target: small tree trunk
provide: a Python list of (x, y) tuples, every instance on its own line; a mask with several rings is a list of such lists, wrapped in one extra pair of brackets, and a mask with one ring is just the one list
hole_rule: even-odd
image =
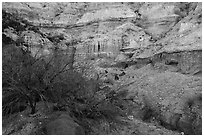
[(33, 105), (31, 108), (31, 114), (34, 114), (35, 112), (35, 107)]
[(75, 55), (76, 49), (74, 46), (70, 46), (69, 49), (69, 51), (68, 51), (70, 54), (68, 58), (69, 58), (70, 66), (69, 64), (70, 70), (73, 70), (74, 59)]
[[(29, 103), (31, 108), (31, 114), (34, 114), (35, 113), (36, 103), (35, 101), (33, 102), (32, 99), (29, 100)], [(33, 104), (34, 103), (34, 104)]]

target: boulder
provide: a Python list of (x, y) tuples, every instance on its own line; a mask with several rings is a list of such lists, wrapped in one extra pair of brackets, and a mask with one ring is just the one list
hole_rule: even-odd
[(46, 125), (46, 129), (47, 135), (81, 135), (85, 134), (82, 128), (75, 122), (74, 121), (69, 115), (65, 114), (61, 114), (58, 118), (50, 122)]
[(129, 57), (124, 54), (120, 53), (116, 58), (115, 61), (118, 62), (125, 62), (128, 58)]

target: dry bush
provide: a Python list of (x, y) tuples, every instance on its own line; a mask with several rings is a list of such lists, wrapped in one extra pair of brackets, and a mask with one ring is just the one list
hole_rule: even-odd
[[(105, 90), (100, 89), (102, 82), (98, 79), (88, 79), (83, 75), (84, 71), (80, 72), (77, 72), (67, 67), (70, 62), (64, 62), (61, 67), (56, 67), (52, 61), (45, 61), (41, 58), (36, 59), (30, 56), (29, 53), (23, 52), (20, 48), (16, 48), (15, 45), (10, 45), (3, 49), (3, 114), (6, 115), (24, 110), (21, 106), (29, 106), (31, 109), (31, 113), (36, 113), (36, 103), (39, 101), (43, 101), (52, 102), (56, 104), (56, 109), (59, 111), (70, 111), (72, 116), (78, 119), (78, 123), (85, 127), (87, 132), (90, 132), (93, 122), (104, 120), (110, 123), (120, 122), (117, 116), (123, 116), (127, 113), (122, 109), (121, 105), (123, 104), (123, 95), (121, 96), (117, 93), (108, 88)], [(89, 68), (83, 68), (84, 70)]]
[[(8, 37), (3, 37), (2, 68), (2, 85), (3, 93), (2, 91), (3, 98), (2, 111), (4, 116), (24, 110), (28, 107), (31, 109), (32, 114), (36, 112), (36, 104), (38, 101), (51, 102), (55, 103), (57, 111), (70, 111), (72, 116), (77, 118), (79, 123), (89, 131), (94, 122), (101, 121), (108, 121), (109, 123), (118, 122), (117, 116), (122, 116), (126, 113), (120, 108), (123, 101), (122, 97), (117, 96), (117, 93), (106, 87), (106, 90), (100, 89), (102, 82), (98, 79), (92, 78), (88, 79), (86, 76), (85, 71), (90, 69), (90, 66), (79, 66), (82, 71), (78, 72), (73, 69), (75, 49), (71, 47), (71, 54), (61, 54), (63, 51), (57, 48), (53, 50), (53, 56), (48, 60), (44, 60), (43, 57), (37, 59), (37, 52), (35, 57), (31, 56), (30, 52), (22, 49), (21, 47), (25, 46), (21, 40), (16, 42), (12, 40), (8, 43), (6, 43)], [(20, 34), (24, 29), (23, 28), (27, 25), (21, 26), (21, 22), (22, 20), (4, 12), (3, 23), (3, 28), (11, 27)], [(66, 45), (69, 47), (74, 45), (78, 41), (74, 40)], [(61, 37), (57, 37), (52, 40), (57, 43), (61, 40)], [(17, 27), (13, 26), (13, 22), (17, 23)], [(25, 45), (29, 48), (29, 45)]]
[(19, 108), (23, 106), (30, 106), (31, 108), (31, 113), (35, 113), (35, 106), (37, 101), (44, 98), (43, 94), (44, 86), (42, 80), (42, 76), (45, 70), (45, 66), (43, 64), (43, 60), (37, 60), (37, 61), (27, 53), (22, 50), (22, 49), (15, 47), (15, 45), (9, 45), (3, 49), (2, 74), (3, 78), (2, 82), (3, 96), (3, 114), (13, 113), (12, 110), (14, 107), (17, 112)]

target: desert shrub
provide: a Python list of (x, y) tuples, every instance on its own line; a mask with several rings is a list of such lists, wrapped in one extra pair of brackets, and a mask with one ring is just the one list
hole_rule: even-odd
[(49, 88), (46, 91), (46, 96), (48, 100), (57, 104), (57, 110), (63, 111), (67, 111), (67, 107), (72, 116), (78, 119), (78, 123), (83, 126), (86, 130), (86, 132), (90, 132), (94, 122), (105, 121), (114, 125), (114, 123), (123, 123), (119, 119), (120, 116), (124, 116), (128, 113), (126, 108), (125, 110), (123, 104), (127, 103), (124, 99), (127, 93), (122, 91), (120, 92), (116, 92), (112, 90), (108, 87), (101, 89), (102, 86), (104, 86), (100, 79), (91, 78), (87, 78), (87, 77), (84, 73), (91, 68), (83, 64), (83, 66), (77, 66), (81, 67), (82, 71), (72, 70), (69, 69), (59, 74), (55, 78), (52, 83), (49, 84)]
[[(36, 112), (36, 103), (39, 101), (53, 102), (57, 104), (58, 111), (67, 111), (67, 107), (73, 117), (77, 118), (79, 124), (86, 128), (88, 133), (91, 129), (91, 127), (94, 122), (102, 121), (106, 121), (110, 123), (119, 122), (118, 116), (123, 116), (126, 114), (122, 108), (121, 110), (121, 105), (124, 101), (122, 96), (108, 88), (104, 89), (100, 89), (102, 83), (99, 79), (87, 78), (85, 72), (91, 68), (90, 66), (79, 66), (82, 71), (75, 71), (73, 68), (73, 60), (75, 52), (74, 48), (72, 48), (73, 53), (70, 60), (66, 60), (64, 54), (59, 53), (58, 49), (54, 49), (53, 56), (48, 59), (32, 57), (28, 50), (26, 51), (22, 49), (23, 45), (23, 41), (15, 41), (11, 40), (8, 44), (6, 37), (3, 37), (2, 62), (2, 111), (4, 116), (24, 110), (29, 106), (31, 110), (30, 113), (32, 114)], [(3, 29), (10, 27), (14, 28), (16, 32), (20, 34), (28, 24), (25, 23), (20, 29), (18, 29), (21, 24), (22, 20), (14, 17), (10, 14), (3, 12), (4, 15), (3, 20)], [(78, 42), (76, 39), (67, 44), (67, 46), (72, 46)], [(56, 43), (60, 41), (62, 37), (57, 37), (53, 39)], [(16, 26), (12, 23), (14, 20)]]
[(22, 50), (22, 49), (15, 47), (15, 45), (7, 45), (3, 50), (2, 70), (2, 74), (3, 78), (2, 78), (3, 100), (3, 114), (13, 113), (12, 112), (12, 108), (20, 108), (23, 104), (23, 106), (27, 106), (27, 105), (31, 107), (31, 113), (35, 113), (35, 106), (37, 101), (41, 98), (43, 98), (43, 89), (44, 85), (43, 85), (41, 77), (43, 73), (43, 60), (39, 60), (37, 61), (27, 53)]
[[(86, 70), (90, 70), (91, 67), (87, 65), (85, 66), (79, 66), (81, 71), (75, 71), (73, 68), (73, 59), (63, 59), (67, 57), (58, 48), (53, 50), (54, 56), (47, 60), (42, 59), (44, 58), (36, 58), (30, 55), (29, 51), (26, 51), (20, 48), (23, 43), (23, 41), (18, 42), (12, 41), (3, 45), (2, 68), (3, 106), (2, 105), (3, 115), (7, 115), (11, 113), (15, 113), (24, 110), (27, 106), (30, 107), (31, 111), (30, 113), (36, 113), (36, 103), (39, 101), (46, 101), (53, 102), (57, 104), (58, 110), (68, 110), (65, 108), (68, 108), (73, 116), (77, 118), (79, 122), (85, 127), (87, 126), (90, 127), (89, 121), (100, 121), (101, 119), (106, 120), (110, 122), (116, 120), (117, 116), (124, 115), (123, 111), (120, 106), (120, 103), (122, 103), (122, 98), (118, 97), (115, 92), (110, 89), (106, 88), (108, 90), (101, 90), (100, 87), (102, 83), (99, 79), (87, 78)], [(12, 21), (16, 22), (19, 27), (21, 20), (15, 18), (11, 15), (3, 12), (4, 16), (3, 20), (4, 28), (6, 28), (9, 26), (13, 27), (12, 25)], [(60, 42), (62, 36), (57, 37), (52, 39), (54, 43)], [(72, 46), (78, 42), (74, 40), (66, 46)], [(74, 58), (75, 49), (73, 51), (73, 56), (68, 57)], [(22, 30), (18, 30), (14, 27), (17, 32)], [(3, 39), (6, 41), (4, 36)]]
[[(31, 57), (29, 53), (17, 47), (20, 43), (20, 41), (16, 42), (15, 43), (16, 39), (12, 39), (12, 33), (7, 33), (7, 35), (3, 34), (2, 37), (3, 44), (2, 47), (3, 48), (2, 55), (2, 85), (3, 105), (2, 107), (3, 111), (3, 115), (20, 111), (24, 109), (28, 105), (28, 103), (31, 108), (33, 114), (35, 111), (35, 107), (36, 101), (40, 96), (39, 90), (37, 89), (40, 85), (41, 84), (39, 80), (38, 79), (39, 76), (35, 75), (41, 73), (37, 73), (39, 64), (37, 66), (35, 59)], [(9, 13), (3, 10), (2, 13), (3, 14), (2, 19), (2, 30), (4, 33), (5, 29), (13, 30), (14, 34), (19, 34), (23, 31), (27, 29), (26, 28), (28, 24), (22, 19), (17, 16), (17, 14)]]
[[(52, 86), (56, 87), (55, 83), (63, 84), (63, 78), (61, 82), (60, 74), (66, 71), (67, 67), (70, 62), (62, 66), (62, 67), (55, 65), (56, 60), (52, 57), (48, 60), (45, 61), (43, 58), (35, 58), (30, 55), (29, 51), (25, 51), (19, 47), (14, 44), (4, 46), (3, 53), (3, 63), (2, 61), (3, 69), (3, 109), (4, 115), (11, 112), (12, 108), (16, 107), (16, 104), (20, 104), (19, 106), (25, 105), (31, 107), (31, 113), (35, 113), (36, 103), (41, 100), (46, 102), (50, 96), (48, 90), (52, 88)], [(59, 92), (58, 94), (63, 94)]]
[[(83, 126), (86, 130), (88, 132), (92, 131), (91, 130), (92, 124), (97, 121), (102, 121), (100, 120), (106, 121), (109, 123), (121, 123), (121, 121), (117, 118), (120, 116), (125, 116), (126, 114), (126, 110), (121, 108), (121, 106), (124, 102), (123, 98), (125, 97), (124, 94), (120, 94), (115, 92), (110, 89), (106, 88), (106, 90), (100, 90), (100, 87), (102, 83), (98, 80), (94, 79), (88, 79), (81, 73), (70, 70), (71, 71), (66, 71), (66, 72), (59, 75), (52, 84), (47, 91), (47, 96), (49, 96), (50, 101), (57, 103), (58, 107), (62, 110), (67, 110), (63, 108), (68, 108), (71, 113), (72, 116), (78, 119), (78, 123)], [(98, 93), (100, 92), (101, 94)], [(94, 122), (89, 122), (92, 121)]]
[(14, 108), (18, 108), (17, 112), (21, 110), (22, 106), (29, 106), (31, 109), (31, 113), (35, 113), (35, 109), (37, 101), (47, 101), (52, 102), (57, 104), (58, 111), (67, 111), (67, 107), (68, 108), (72, 116), (77, 118), (79, 122), (82, 126), (87, 128), (87, 132), (91, 130), (91, 125), (90, 121), (99, 121), (103, 120), (110, 123), (121, 122), (118, 120), (118, 116), (123, 116), (126, 114), (126, 110), (121, 107), (124, 101), (125, 94), (117, 93), (108, 88), (105, 90), (100, 89), (102, 82), (98, 79), (87, 79), (84, 75), (87, 68), (83, 67), (83, 71), (78, 72), (68, 67), (69, 62), (65, 62), (60, 68), (55, 66), (55, 64), (51, 61), (45, 61), (42, 59), (36, 59), (30, 56), (29, 53), (24, 53), (20, 48), (16, 48), (15, 45), (11, 45), (3, 49), (3, 111), (4, 115), (16, 112), (16, 111), (13, 112)]

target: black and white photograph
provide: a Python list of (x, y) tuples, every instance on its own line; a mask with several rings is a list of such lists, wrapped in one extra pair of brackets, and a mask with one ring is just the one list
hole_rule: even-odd
[(23, 2), (18, 1), (14, 2), (1, 2), (2, 8), (2, 39), (1, 43), (2, 63), (2, 94), (2, 135), (202, 135), (202, 2), (139, 2), (95, 1), (87, 2), (77, 1), (60, 2), (56, 1), (44, 2)]

